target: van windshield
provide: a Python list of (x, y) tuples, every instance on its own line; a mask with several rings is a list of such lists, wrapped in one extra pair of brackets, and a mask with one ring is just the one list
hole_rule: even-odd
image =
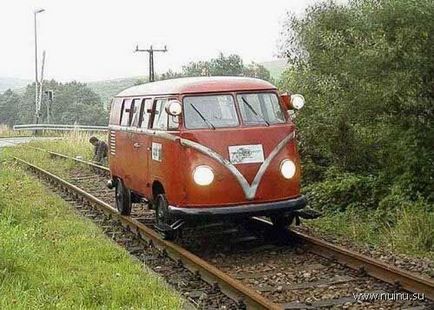
[(210, 128), (212, 129), (226, 127), (235, 127), (239, 125), (239, 121), (237, 115), (234, 100), (231, 95), (213, 95), (209, 96), (193, 96), (184, 98), (184, 109), (185, 127), (189, 129), (197, 129)]
[(246, 125), (255, 125), (260, 124), (267, 125), (274, 124), (285, 123), (285, 118), (281, 107), (279, 103), (277, 95), (274, 93), (249, 93), (247, 94), (238, 94), (237, 99), (243, 121)]

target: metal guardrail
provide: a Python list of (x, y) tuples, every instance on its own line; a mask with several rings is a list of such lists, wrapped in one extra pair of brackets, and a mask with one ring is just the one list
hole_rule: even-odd
[(106, 126), (100, 126), (78, 125), (73, 125), (53, 124), (25, 124), (21, 125), (17, 125), (13, 126), (13, 130), (17, 131), (22, 130), (26, 130), (30, 131), (37, 130), (44, 130), (67, 131), (108, 131), (108, 127)]

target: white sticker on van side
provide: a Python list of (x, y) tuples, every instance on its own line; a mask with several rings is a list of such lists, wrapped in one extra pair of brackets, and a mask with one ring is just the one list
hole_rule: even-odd
[(152, 160), (159, 161), (161, 162), (162, 160), (162, 144), (152, 142)]
[(257, 144), (255, 145), (246, 145), (230, 146), (228, 147), (230, 159), (231, 164), (255, 163), (260, 163), (264, 162), (264, 157), (263, 148), (261, 144)]

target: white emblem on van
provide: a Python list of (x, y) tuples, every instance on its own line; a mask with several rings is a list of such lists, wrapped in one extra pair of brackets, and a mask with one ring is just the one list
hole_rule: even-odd
[(261, 144), (254, 145), (246, 145), (230, 146), (228, 147), (230, 160), (232, 164), (255, 163), (261, 163), (264, 161), (264, 157), (263, 148)]
[(159, 161), (161, 162), (162, 160), (162, 144), (152, 142), (152, 160)]

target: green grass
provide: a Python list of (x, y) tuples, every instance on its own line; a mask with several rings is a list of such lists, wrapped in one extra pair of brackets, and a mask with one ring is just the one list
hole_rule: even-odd
[(374, 176), (365, 176), (352, 173), (345, 173), (332, 167), (328, 169), (322, 181), (306, 183), (303, 189), (308, 198), (310, 206), (323, 212), (323, 216), (313, 221), (306, 221), (305, 224), (323, 233), (336, 237), (337, 236), (359, 245), (386, 249), (394, 253), (434, 259), (434, 205), (421, 195), (413, 198), (409, 197), (401, 187), (397, 185), (386, 187)]
[(16, 137), (27, 136), (31, 136), (32, 133), (29, 131), (15, 131), (11, 128), (5, 125), (1, 124), (0, 125), (0, 137)]
[[(3, 156), (6, 158), (11, 158), (14, 156), (20, 158), (38, 166), (39, 167), (57, 175), (64, 178), (68, 179), (71, 171), (76, 165), (73, 161), (56, 158), (50, 158), (49, 154), (45, 152), (32, 149), (28, 148), (23, 144), (16, 147), (12, 147), (3, 149)], [(83, 169), (88, 169), (84, 167)], [(39, 146), (41, 145), (37, 144)]]
[(329, 235), (341, 237), (362, 246), (370, 246), (376, 248), (389, 250), (394, 253), (402, 254), (434, 260), (434, 212), (428, 208), (421, 202), (417, 202), (410, 205), (402, 207), (398, 207), (392, 211), (383, 212), (380, 210), (362, 210), (354, 208), (349, 208), (344, 211), (338, 211), (326, 212), (321, 218), (311, 221), (305, 221), (306, 225)]
[(95, 136), (104, 141), (107, 142), (107, 134), (90, 134), (83, 132), (71, 132), (65, 133), (62, 137), (62, 139), (51, 141), (50, 140), (44, 141), (34, 141), (28, 144), (31, 146), (39, 147), (45, 149), (56, 152), (75, 157), (79, 156), (86, 160), (91, 160), (93, 155), (93, 145), (89, 144), (89, 139), (91, 136)]
[(48, 191), (37, 181), (26, 174), (11, 161), (3, 156), (0, 168), (0, 309), (32, 309), (49, 308), (72, 309), (83, 308), (138, 309), (176, 309), (182, 306), (180, 298), (154, 275), (137, 261), (130, 257), (126, 251), (112, 242), (103, 235), (102, 231), (91, 222), (76, 215), (69, 205), (56, 195)]
[[(85, 160), (91, 160), (93, 156), (93, 147), (89, 142), (90, 134), (82, 132), (68, 132), (59, 137), (59, 139), (53, 140), (32, 141), (25, 144), (21, 144), (15, 147), (5, 149), (4, 153), (13, 156), (18, 156), (22, 158), (42, 165), (46, 168), (52, 167), (56, 169), (57, 163), (63, 165), (64, 160), (56, 161), (56, 165), (54, 167), (46, 153), (27, 147), (31, 146), (40, 148), (51, 151), (56, 152), (74, 157), (80, 157)], [(107, 142), (107, 138), (106, 134), (96, 134), (95, 136), (102, 140)], [(69, 162), (68, 167), (72, 167), (73, 162)]]

